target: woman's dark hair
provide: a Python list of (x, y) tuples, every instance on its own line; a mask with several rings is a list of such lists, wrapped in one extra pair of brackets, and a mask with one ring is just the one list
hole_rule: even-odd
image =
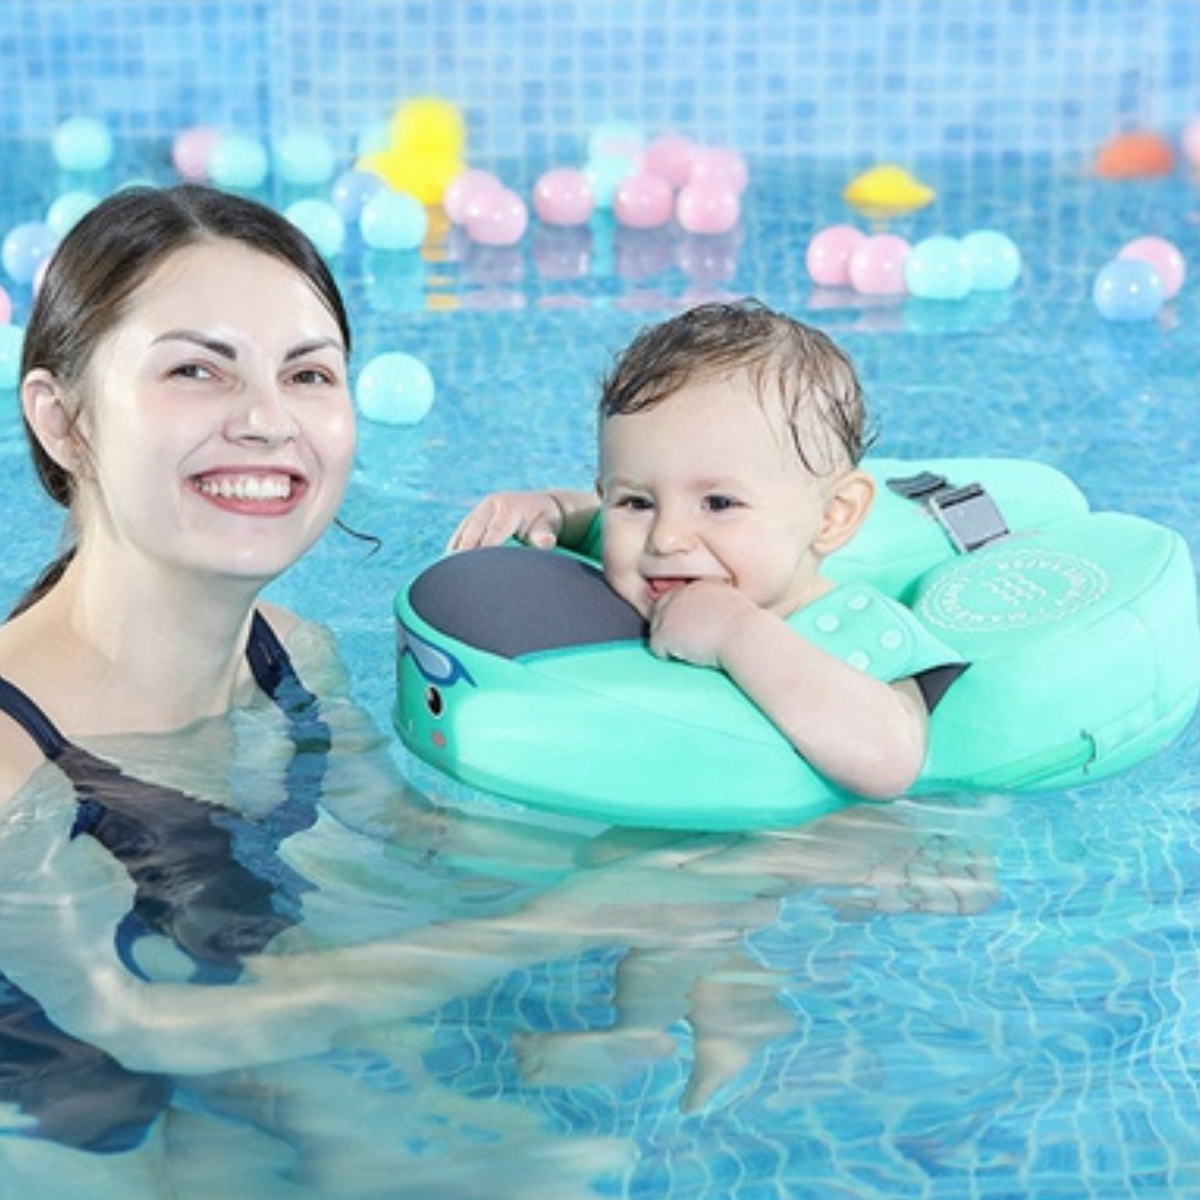
[[(25, 333), (20, 378), (39, 368), (50, 372), (72, 395), (76, 408), (67, 415), (75, 425), (79, 418), (80, 392), (98, 344), (121, 322), (135, 293), (166, 260), (182, 249), (211, 239), (231, 240), (284, 262), (305, 277), (333, 315), (349, 352), (352, 335), (343, 299), (332, 273), (313, 243), (281, 213), (252, 200), (201, 185), (187, 184), (166, 188), (132, 187), (116, 192), (89, 211), (67, 234), (52, 258), (38, 290)], [(37, 475), (45, 492), (58, 504), (70, 510), (75, 492), (74, 476), (47, 454), (26, 420), (25, 426)], [(43, 574), (13, 612), (29, 607), (60, 578), (75, 551), (71, 545)]]
[(826, 334), (749, 298), (735, 302), (705, 303), (641, 331), (618, 358), (602, 384), (599, 418), (633, 414), (654, 407), (693, 380), (744, 372), (752, 377), (761, 399), (773, 385), (784, 406), (798, 455), (810, 472), (828, 469), (828, 447), (818, 447), (820, 466), (803, 443), (814, 427), (809, 414), (856, 466), (872, 441), (862, 389), (851, 359)]

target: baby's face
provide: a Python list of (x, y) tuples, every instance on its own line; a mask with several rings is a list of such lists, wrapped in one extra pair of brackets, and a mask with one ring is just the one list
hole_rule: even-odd
[(606, 418), (602, 429), (600, 485), (604, 512), (604, 569), (611, 586), (646, 616), (665, 592), (698, 579), (717, 579), (734, 585), (760, 606), (786, 617), (825, 588), (819, 574), (819, 541), (825, 522), (830, 477), (813, 475), (800, 459), (780, 401), (772, 395), (761, 402), (751, 380), (741, 372), (726, 377), (693, 381), (648, 411)]

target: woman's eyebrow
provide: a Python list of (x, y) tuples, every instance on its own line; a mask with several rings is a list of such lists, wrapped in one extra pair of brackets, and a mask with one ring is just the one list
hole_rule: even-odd
[(154, 338), (152, 345), (174, 340), (180, 340), (192, 343), (231, 360), (236, 360), (237, 356), (236, 348), (232, 344), (208, 336), (198, 332), (180, 329), (168, 331)]
[[(184, 330), (170, 330), (154, 338), (154, 344), (175, 340), (190, 342), (228, 359), (235, 362), (238, 356), (236, 348), (232, 344), (196, 331)], [(288, 351), (284, 358), (285, 363), (322, 349), (331, 348), (345, 357), (345, 347), (338, 339), (330, 337), (313, 339), (299, 344)]]
[(343, 356), (347, 353), (345, 347), (341, 340), (329, 337), (314, 339), (301, 343), (289, 351), (285, 356), (284, 362), (289, 362), (295, 359), (325, 348), (331, 348)]

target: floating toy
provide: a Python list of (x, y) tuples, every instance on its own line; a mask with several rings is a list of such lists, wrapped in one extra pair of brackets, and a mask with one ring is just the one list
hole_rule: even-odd
[(181, 131), (173, 138), (171, 153), (173, 167), (184, 180), (199, 182), (209, 179), (209, 165), (212, 153), (220, 138), (219, 130), (206, 126), (194, 126)]
[(908, 292), (916, 298), (936, 300), (961, 300), (971, 292), (975, 280), (972, 259), (959, 239), (944, 235), (936, 235), (918, 241), (905, 259), (904, 280)]
[(490, 247), (507, 247), (516, 245), (525, 234), (529, 221), (528, 209), (524, 201), (516, 192), (502, 186), (481, 197), (475, 207), (469, 211), (465, 223), (465, 229), (471, 241)]
[(381, 423), (399, 425), (417, 424), (426, 417), (432, 406), (436, 390), (432, 373), (419, 358), (396, 350), (378, 355), (365, 364), (357, 380), (355, 395), (357, 406), (365, 418)]
[(843, 199), (854, 208), (866, 215), (881, 217), (894, 216), (924, 208), (937, 197), (933, 189), (919, 182), (905, 169), (889, 163), (873, 167), (853, 179), (843, 192)]
[(325, 135), (315, 131), (293, 131), (280, 136), (271, 147), (274, 168), (280, 179), (288, 184), (301, 187), (327, 184), (334, 176), (337, 164), (333, 145)]
[(1105, 265), (1097, 274), (1093, 283), (1093, 302), (1102, 316), (1111, 321), (1144, 321), (1154, 319), (1164, 304), (1164, 286), (1158, 272), (1151, 263), (1132, 258), (1117, 258)]
[(970, 232), (962, 238), (962, 246), (971, 261), (973, 280), (972, 288), (976, 291), (1003, 291), (1012, 287), (1020, 276), (1022, 265), (1020, 250), (1012, 239), (1000, 232), (988, 229), (981, 229)]
[(25, 332), (22, 326), (5, 323), (0, 325), (0, 391), (15, 391), (20, 383), (20, 368)]
[(865, 238), (855, 248), (851, 254), (848, 266), (848, 273), (851, 284), (859, 292), (865, 295), (886, 296), (902, 295), (906, 292), (905, 265), (912, 246), (904, 237), (893, 234), (876, 234)]
[(705, 235), (725, 234), (734, 229), (740, 220), (741, 208), (738, 190), (725, 183), (709, 180), (700, 180), (695, 182), (690, 182), (679, 191), (675, 203), (675, 215), (680, 227), (687, 233)]
[(835, 224), (819, 231), (811, 240), (806, 250), (806, 269), (815, 284), (828, 287), (846, 287), (851, 285), (849, 270), (850, 259), (854, 251), (865, 240), (866, 235), (855, 227), (844, 224)]
[(85, 117), (73, 117), (62, 122), (55, 130), (52, 139), (52, 151), (57, 164), (65, 170), (79, 172), (91, 172), (101, 170), (109, 165), (113, 157), (114, 143), (113, 135), (105, 123), (97, 118)]
[(331, 202), (315, 198), (304, 198), (293, 203), (286, 208), (285, 215), (293, 224), (300, 228), (326, 258), (333, 258), (342, 251), (346, 238), (346, 224), (338, 210)]
[(1145, 236), (1134, 239), (1123, 246), (1118, 253), (1118, 259), (1135, 259), (1152, 264), (1163, 285), (1163, 300), (1170, 300), (1177, 295), (1186, 276), (1186, 265), (1182, 254), (1174, 244), (1164, 238)]
[(440, 204), (450, 182), (465, 170), (466, 124), (459, 110), (448, 102), (432, 97), (420, 97), (406, 101), (397, 107), (389, 125), (387, 145), (362, 154), (355, 168), (377, 174), (395, 190), (413, 195), (425, 205)]
[(662, 177), (643, 171), (637, 171), (619, 184), (613, 198), (613, 213), (619, 223), (626, 228), (641, 229), (655, 229), (666, 225), (673, 213), (675, 205), (675, 193), (670, 183)]
[(1099, 177), (1107, 179), (1130, 179), (1166, 176), (1174, 169), (1175, 155), (1172, 145), (1165, 137), (1150, 131), (1132, 131), (1115, 135), (1102, 146), (1095, 159), (1094, 172)]
[(490, 195), (503, 189), (504, 185), (497, 175), (489, 171), (472, 167), (461, 172), (450, 181), (445, 190), (442, 200), (443, 209), (450, 223), (464, 225), (471, 216), (479, 211)]
[(428, 232), (429, 222), (425, 206), (413, 195), (384, 187), (367, 199), (362, 208), (358, 223), (363, 242), (374, 249), (389, 251), (413, 250), (421, 246)]
[(532, 202), (535, 213), (543, 223), (555, 226), (569, 227), (587, 224), (593, 213), (594, 205), (591, 184), (584, 170), (571, 167), (556, 167), (545, 171), (537, 180), (533, 189)]
[(693, 156), (697, 148), (688, 138), (676, 133), (666, 133), (652, 140), (642, 155), (643, 169), (664, 179), (677, 189), (687, 183), (691, 177)]
[(0, 245), (0, 264), (10, 279), (22, 284), (32, 283), (42, 266), (51, 258), (60, 240), (47, 223), (42, 221), (29, 221), (16, 224), (4, 237)]
[[(907, 606), (933, 635), (969, 664), (931, 713), (929, 758), (913, 793), (964, 790), (1026, 791), (1074, 787), (1124, 769), (1164, 747), (1192, 717), (1200, 687), (1195, 578), (1186, 542), (1172, 530), (1131, 515), (1094, 512), (1068, 477), (1044, 465), (1006, 460), (936, 460), (919, 464), (880, 459), (867, 465), (879, 483), (879, 498), (859, 536), (826, 564), (840, 586), (790, 620), (848, 662), (875, 659), (904, 673), (906, 634), (878, 619), (880, 593)], [(402, 741), (416, 756), (470, 786), (540, 809), (622, 825), (720, 830), (793, 826), (854, 802), (823, 779), (722, 673), (658, 659), (645, 647), (643, 622), (601, 579), (594, 535), (585, 554), (502, 546), (447, 556), (422, 573), (397, 596), (398, 689), (393, 721)]]
[(222, 134), (212, 148), (208, 162), (208, 176), (219, 187), (235, 190), (257, 188), (267, 179), (270, 163), (267, 148), (257, 138), (239, 134)]

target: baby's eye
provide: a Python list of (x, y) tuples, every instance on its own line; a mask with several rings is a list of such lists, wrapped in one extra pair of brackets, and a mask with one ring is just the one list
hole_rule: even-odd
[(618, 497), (615, 503), (615, 507), (639, 512), (652, 510), (653, 502), (649, 497), (638, 495), (626, 495)]
[(705, 498), (705, 506), (709, 511), (716, 512), (723, 512), (731, 510), (740, 506), (740, 502), (732, 497), (724, 495), (713, 495)]

